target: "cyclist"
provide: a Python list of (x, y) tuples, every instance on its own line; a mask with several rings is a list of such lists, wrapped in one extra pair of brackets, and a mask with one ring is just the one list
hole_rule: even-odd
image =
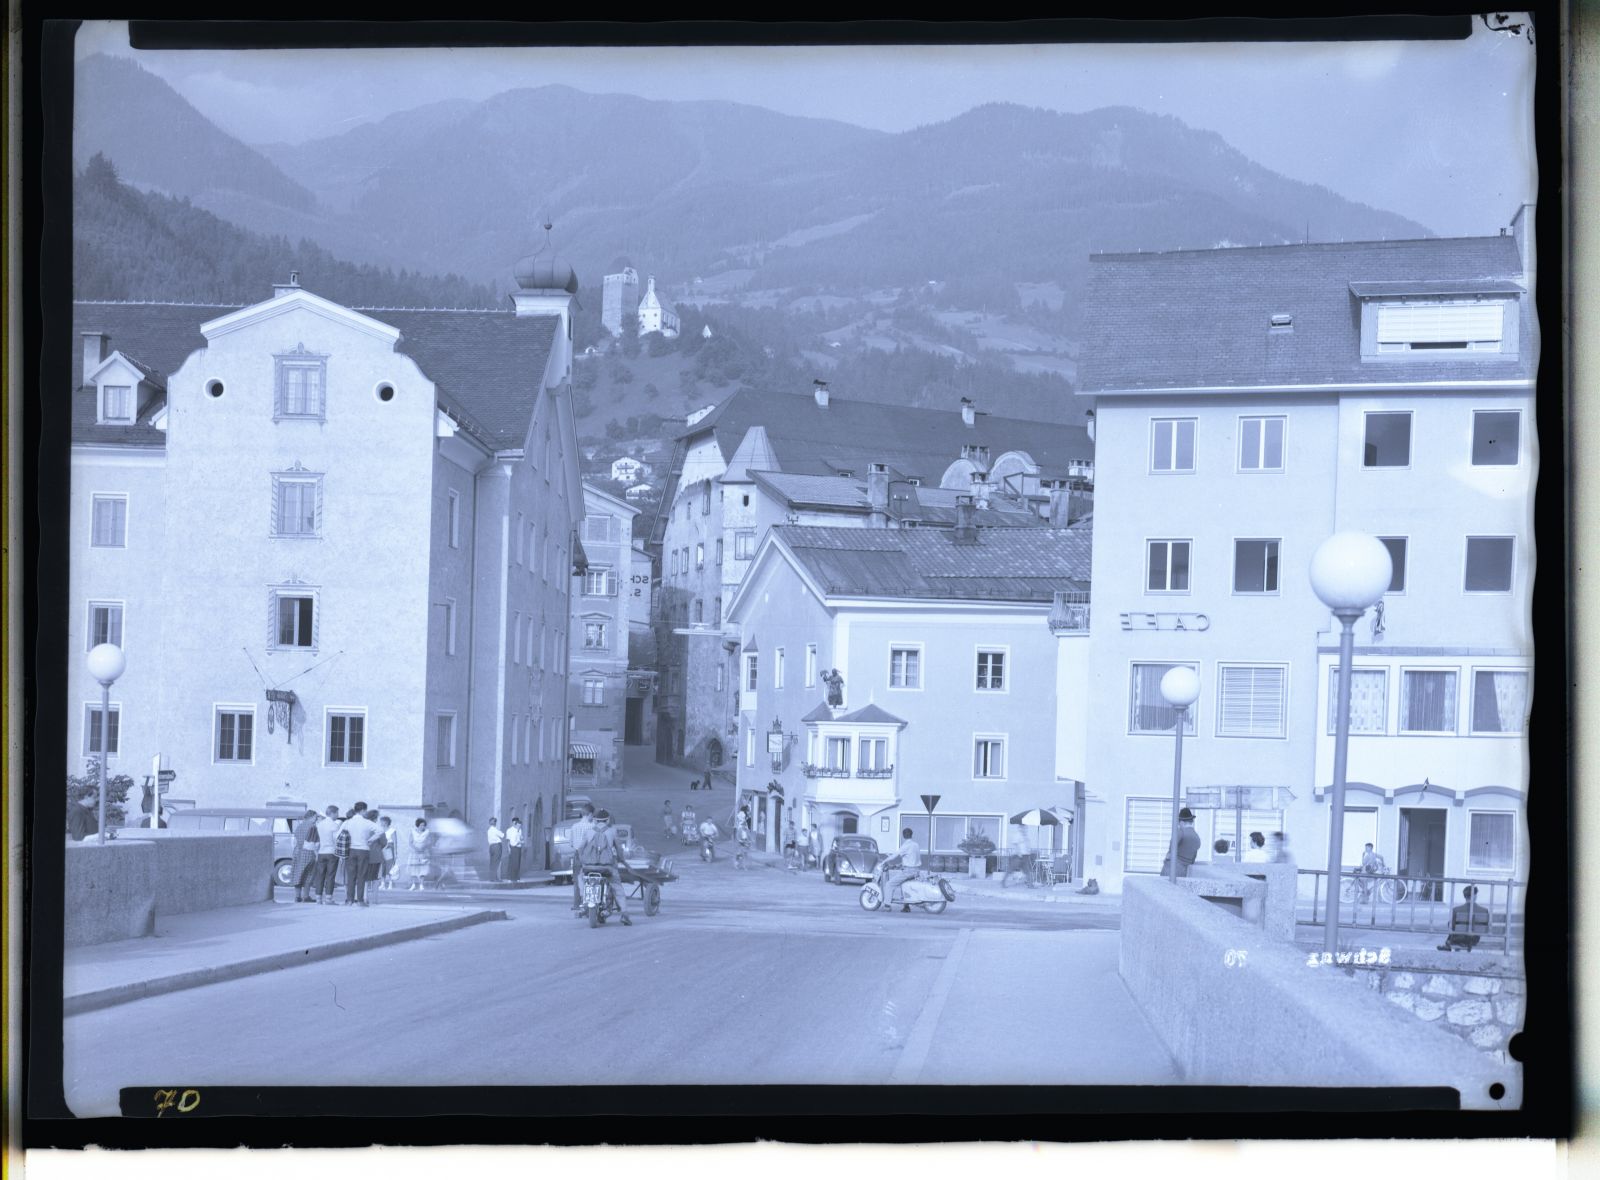
[(1376, 854), (1372, 843), (1365, 843), (1360, 863), (1355, 871), (1357, 876), (1364, 879), (1358, 881), (1361, 902), (1370, 900), (1376, 884), (1369, 878), (1381, 875), (1384, 869), (1383, 859)]
[(608, 810), (602, 809), (595, 814), (593, 824), (584, 843), (577, 851), (581, 872), (588, 873), (597, 872), (606, 877), (623, 925), (632, 925), (626, 910), (621, 879), (616, 867), (622, 859)]

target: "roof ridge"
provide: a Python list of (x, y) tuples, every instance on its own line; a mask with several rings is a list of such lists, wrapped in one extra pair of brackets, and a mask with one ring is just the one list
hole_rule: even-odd
[(1183, 254), (1212, 255), (1227, 252), (1274, 250), (1331, 250), (1361, 247), (1389, 247), (1412, 244), (1445, 244), (1463, 242), (1493, 242), (1513, 239), (1509, 233), (1445, 237), (1441, 236), (1386, 239), (1361, 239), (1333, 242), (1313, 242), (1261, 243), (1254, 245), (1235, 244), (1211, 247), (1195, 247), (1167, 250), (1135, 251), (1090, 253), (1089, 261), (1108, 260), (1135, 260), (1157, 258)]

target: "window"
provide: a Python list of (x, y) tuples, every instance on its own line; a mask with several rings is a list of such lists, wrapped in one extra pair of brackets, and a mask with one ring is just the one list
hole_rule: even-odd
[(978, 779), (1003, 779), (1005, 775), (1005, 739), (1001, 736), (981, 736), (974, 739), (973, 778)]
[(715, 691), (719, 693), (725, 690), (726, 682), (726, 668), (720, 661), (715, 668)]
[[(86, 706), (84, 733), (84, 746), (83, 753), (87, 756), (100, 757), (102, 736), (101, 730), (102, 712), (100, 704), (91, 704)], [(119, 752), (120, 704), (113, 701), (110, 708), (109, 727), (106, 735), (108, 756), (116, 756)]]
[(455, 713), (438, 713), (436, 717), (436, 766), (441, 769), (454, 767), (456, 759), (455, 747), (456, 717)]
[(134, 419), (133, 389), (129, 386), (108, 386), (101, 387), (100, 416), (99, 421), (103, 423), (131, 423)]
[(1363, 463), (1364, 467), (1407, 467), (1410, 461), (1411, 412), (1370, 412), (1365, 415), (1365, 433)]
[(1274, 594), (1278, 592), (1279, 554), (1279, 541), (1275, 539), (1246, 539), (1235, 541), (1235, 563), (1233, 593), (1238, 594)]
[(584, 541), (611, 542), (616, 540), (616, 518), (602, 515), (589, 515), (584, 518)]
[[(1387, 732), (1387, 670), (1356, 668), (1352, 670), (1349, 727), (1350, 734), (1383, 734)], [(1330, 735), (1336, 733), (1339, 684), (1339, 668), (1330, 667), (1327, 730)]]
[(715, 564), (720, 567), (723, 563), (723, 539), (717, 538), (715, 542)]
[(310, 592), (278, 590), (272, 593), (274, 647), (280, 649), (312, 649), (316, 647), (317, 631), (316, 595)]
[(745, 751), (745, 764), (748, 766), (755, 766), (755, 732), (753, 728), (747, 727), (745, 732), (746, 736)]
[(460, 548), (460, 497), (458, 492), (451, 490), (447, 493), (448, 544), (453, 548)]
[(602, 621), (584, 621), (584, 650), (609, 650), (607, 631), (607, 624)]
[(1457, 675), (1456, 670), (1403, 670), (1400, 709), (1400, 733), (1454, 733), (1456, 729)]
[(1391, 559), (1392, 573), (1388, 593), (1404, 593), (1406, 586), (1407, 539), (1402, 537), (1380, 537), (1379, 539), (1388, 551)]
[(1196, 419), (1152, 419), (1151, 468), (1152, 472), (1194, 472)]
[(1005, 671), (1006, 655), (1003, 650), (981, 650), (977, 651), (976, 688), (981, 691), (1006, 691)]
[(1240, 419), (1239, 471), (1278, 472), (1284, 471), (1284, 441), (1285, 417), (1244, 417)]
[(524, 517), (522, 513), (518, 513), (512, 531), (512, 555), (511, 559), (513, 565), (521, 565), (523, 561), (524, 527)]
[(325, 415), (324, 391), (327, 358), (306, 352), (301, 345), (295, 352), (275, 357), (276, 398), (275, 403), (275, 419), (290, 418), (323, 419)]
[(773, 666), (773, 688), (778, 689), (784, 688), (785, 670), (785, 649), (781, 648), (775, 648)]
[(828, 737), (825, 741), (825, 764), (829, 769), (844, 770), (848, 771), (850, 764), (850, 750), (851, 742), (848, 737)]
[(705, 565), (705, 547), (703, 541), (695, 544), (695, 568), (698, 570), (703, 570)]
[(1508, 537), (1468, 537), (1466, 543), (1466, 561), (1464, 591), (1471, 593), (1504, 593), (1512, 590), (1513, 570), (1513, 539)]
[(126, 521), (128, 498), (124, 495), (93, 495), (92, 500), (92, 519), (91, 542), (92, 547), (126, 548)]
[(1476, 812), (1469, 812), (1468, 859), (1467, 867), (1469, 871), (1484, 871), (1510, 874), (1514, 869), (1514, 815), (1509, 812)]
[(252, 761), (252, 748), (254, 721), (254, 707), (225, 705), (216, 707), (214, 761), (248, 763)]
[(616, 596), (618, 583), (616, 571), (602, 567), (590, 567), (584, 575), (583, 592), (585, 596)]
[(1286, 668), (1278, 665), (1219, 665), (1217, 735), (1227, 737), (1281, 738), (1285, 736), (1285, 704)]
[(887, 769), (887, 738), (862, 738), (858, 745), (858, 771), (882, 771)]
[(88, 621), (86, 641), (86, 650), (105, 643), (123, 646), (123, 616), (124, 608), (121, 603), (101, 602), (89, 602), (88, 607)]
[(713, 624), (720, 627), (722, 620), (722, 600), (721, 596), (714, 597)]
[(523, 643), (523, 624), (521, 611), (513, 613), (512, 629), (513, 649), (513, 663), (518, 665), (522, 664)]
[(365, 712), (331, 711), (327, 715), (327, 730), (328, 734), (327, 765), (358, 766), (364, 765)]
[[(890, 647), (890, 671), (889, 688), (920, 690), (922, 686), (920, 671), (921, 648), (909, 647)], [(808, 686), (814, 682), (815, 645), (808, 648)]]
[[(1176, 665), (1172, 663), (1133, 663), (1131, 672), (1129, 732), (1135, 734), (1171, 734), (1176, 724), (1176, 713), (1160, 694), (1161, 679), (1168, 670)], [(1196, 734), (1198, 702), (1186, 711), (1185, 736)], [(1199, 673), (1198, 665), (1193, 663), (1184, 664)]]
[(1473, 421), (1472, 465), (1515, 465), (1518, 461), (1520, 425), (1520, 412), (1512, 411), (1475, 411)]
[[(910, 828), (916, 841), (926, 852), (957, 853), (961, 843), (969, 836), (985, 836), (998, 847), (1001, 839), (1000, 825), (1001, 817), (969, 815), (939, 815), (935, 817), (933, 833), (929, 833), (929, 816), (925, 813), (901, 812), (896, 831)], [(897, 837), (892, 846), (898, 846)]]
[(271, 530), (272, 536), (313, 538), (320, 535), (322, 478), (316, 475), (292, 475), (275, 472), (272, 476), (272, 509)]
[(702, 482), (701, 511), (703, 515), (709, 514), (710, 510), (711, 496), (711, 483), (709, 479)]
[(528, 567), (531, 573), (538, 568), (538, 559), (539, 553), (537, 524), (530, 521), (527, 528), (526, 545), (526, 551)]
[(758, 653), (746, 653), (745, 658), (745, 690), (752, 693), (756, 692), (759, 686), (758, 665)]
[(1189, 589), (1191, 543), (1187, 540), (1160, 540), (1147, 542), (1147, 592), (1187, 593)]
[(452, 598), (446, 598), (444, 610), (445, 644), (446, 655), (456, 655), (457, 637), (457, 607), (456, 600)]
[(1473, 700), (1470, 732), (1477, 734), (1521, 734), (1525, 727), (1527, 708), (1528, 672), (1519, 670), (1479, 670), (1473, 672)]
[(735, 533), (735, 559), (740, 560), (747, 560), (753, 557), (755, 545), (755, 530), (741, 530)]
[(1398, 305), (1377, 307), (1376, 344), (1379, 353), (1455, 351), (1500, 351), (1504, 324), (1504, 305), (1499, 303), (1472, 303), (1456, 302), (1436, 305)]
[(599, 706), (604, 704), (604, 680), (598, 677), (588, 677), (583, 680), (582, 691), (582, 700), (584, 705)]
[(817, 644), (806, 644), (805, 653), (804, 686), (808, 688), (812, 687), (816, 684), (817, 668)]

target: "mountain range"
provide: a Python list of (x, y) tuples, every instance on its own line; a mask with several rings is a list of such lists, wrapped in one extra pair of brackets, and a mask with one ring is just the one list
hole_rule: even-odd
[(418, 272), (451, 273), (504, 290), (514, 261), (544, 244), (543, 219), (553, 220), (552, 243), (589, 285), (622, 257), (669, 285), (722, 275), (721, 288), (852, 294), (937, 281), (980, 292), (1021, 283), (1055, 283), (1066, 297), (1063, 327), (1070, 336), (1090, 252), (1430, 235), (1424, 226), (1272, 172), (1245, 157), (1215, 134), (1128, 107), (1067, 114), (1003, 104), (986, 105), (942, 123), (893, 134), (727, 102), (668, 102), (549, 86), (505, 92), (483, 101), (448, 99), (304, 144), (251, 147), (224, 133), (156, 76), (125, 60), (96, 56), (79, 62), (74, 156), (81, 168), (96, 151), (111, 159), (124, 181), (178, 197), (255, 232), (311, 241), (343, 260)]

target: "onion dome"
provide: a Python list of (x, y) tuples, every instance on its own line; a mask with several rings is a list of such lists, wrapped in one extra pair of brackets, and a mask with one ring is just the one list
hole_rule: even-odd
[(518, 262), (514, 270), (514, 278), (522, 290), (562, 290), (575, 295), (579, 288), (578, 280), (571, 265), (555, 255), (542, 253), (529, 256)]

